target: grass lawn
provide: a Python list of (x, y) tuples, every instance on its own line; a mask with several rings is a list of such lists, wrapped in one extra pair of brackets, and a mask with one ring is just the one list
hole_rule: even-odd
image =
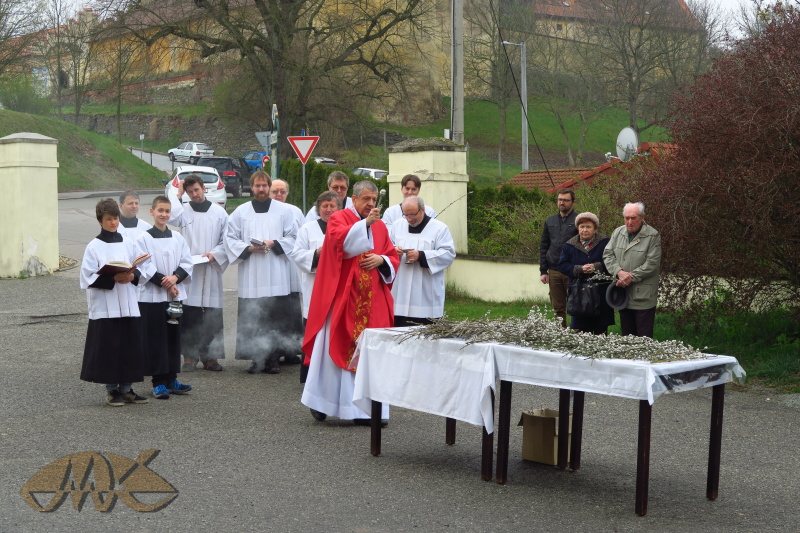
[(57, 155), (59, 166), (57, 171), (59, 192), (82, 190), (114, 190), (131, 188), (140, 189), (162, 187), (161, 180), (164, 174), (129, 153), (126, 149), (107, 137), (86, 131), (63, 121), (43, 116), (0, 110), (0, 137), (19, 132), (27, 132), (38, 133), (58, 140)]
[[(667, 312), (657, 312), (654, 335), (657, 340), (677, 339), (710, 353), (736, 357), (747, 373), (748, 382), (775, 388), (781, 392), (800, 393), (800, 324), (787, 312), (776, 312), (765, 314), (744, 314), (737, 316), (720, 316), (686, 325), (680, 324), (677, 316)], [(522, 301), (503, 303), (488, 302), (464, 296), (448, 290), (444, 311), (448, 317), (459, 320), (480, 318), (490, 311), (492, 318), (509, 317), (525, 317), (532, 306), (539, 306), (552, 317), (552, 311), (548, 302)], [(609, 328), (609, 333), (620, 334), (619, 319), (617, 315), (617, 325)]]

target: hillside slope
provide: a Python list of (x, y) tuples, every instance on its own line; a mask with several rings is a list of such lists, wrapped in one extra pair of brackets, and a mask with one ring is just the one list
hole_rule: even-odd
[(36, 133), (57, 139), (59, 142), (57, 150), (59, 166), (58, 173), (58, 192), (85, 190), (120, 190), (130, 188), (162, 188), (163, 172), (157, 170), (132, 155), (115, 141), (104, 136), (88, 132), (63, 121), (43, 116), (26, 114), (0, 109), (0, 137), (22, 132)]

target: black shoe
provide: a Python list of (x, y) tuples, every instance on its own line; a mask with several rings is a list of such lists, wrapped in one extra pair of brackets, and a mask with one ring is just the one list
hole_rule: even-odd
[(261, 371), (259, 363), (255, 361), (252, 361), (250, 366), (248, 370), (246, 372), (249, 374), (255, 374), (260, 372)]
[(277, 359), (271, 359), (266, 361), (264, 370), (262, 371), (268, 374), (278, 374), (281, 372), (280, 365)]
[(125, 402), (123, 395), (117, 390), (107, 392), (105, 399), (106, 404), (113, 407), (124, 406)]
[(122, 393), (122, 397), (125, 403), (144, 404), (149, 402), (149, 399), (139, 395), (132, 390), (125, 393)]
[(203, 369), (210, 371), (222, 371), (223, 367), (220, 365), (216, 359), (210, 359), (203, 362)]
[(281, 358), (281, 362), (286, 365), (300, 364), (302, 361), (299, 355), (286, 355)]
[(326, 420), (327, 416), (326, 414), (316, 410), (312, 409), (310, 409), (313, 418), (318, 421), (322, 421)]
[[(355, 426), (371, 426), (371, 419), (354, 419), (353, 421)], [(388, 419), (382, 419), (381, 421), (380, 428), (384, 428), (388, 426)]]

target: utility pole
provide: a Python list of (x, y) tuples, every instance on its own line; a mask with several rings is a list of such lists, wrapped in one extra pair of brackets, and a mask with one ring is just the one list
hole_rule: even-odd
[(463, 48), (463, 0), (452, 0), (451, 41), (451, 139), (460, 144), (464, 144), (464, 101)]
[(528, 131), (527, 110), (528, 106), (527, 89), (527, 63), (526, 42), (514, 43), (507, 41), (503, 41), (503, 44), (508, 45), (521, 46), (521, 58), (520, 62), (521, 68), (521, 76), (520, 91), (522, 114), (521, 118), (522, 126), (521, 136), (522, 152), (522, 159), (521, 163), (523, 171), (529, 170), (528, 147)]

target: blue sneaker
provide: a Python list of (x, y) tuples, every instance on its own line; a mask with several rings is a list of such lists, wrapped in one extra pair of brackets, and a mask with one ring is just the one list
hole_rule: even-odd
[(154, 387), (153, 391), (155, 399), (169, 399), (170, 392), (165, 385), (161, 385)]
[(168, 393), (182, 395), (192, 390), (192, 385), (181, 384), (178, 380), (175, 380), (167, 386)]

